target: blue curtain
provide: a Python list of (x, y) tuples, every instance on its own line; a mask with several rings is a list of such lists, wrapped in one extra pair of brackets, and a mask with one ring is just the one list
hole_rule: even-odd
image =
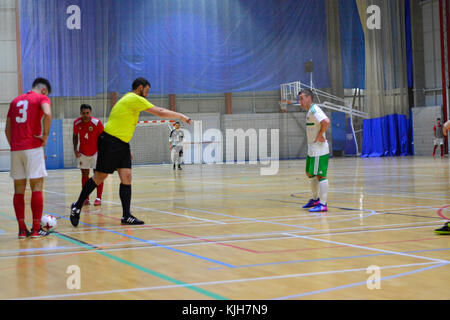
[[(20, 27), (22, 58), (22, 75), (24, 88), (30, 88), (33, 81), (38, 76), (48, 78), (52, 84), (52, 96), (94, 96), (99, 92), (104, 92), (102, 83), (103, 59), (105, 31), (104, 0), (24, 0), (20, 2)], [(72, 5), (78, 5), (81, 10), (81, 29), (68, 29), (66, 20), (71, 17), (67, 12), (67, 8)]]
[(395, 156), (403, 156), (412, 155), (411, 144), (412, 135), (411, 134), (410, 121), (403, 115), (394, 114), (379, 118), (363, 120), (363, 134), (362, 153), (361, 157), (372, 157)]
[[(193, 0), (189, 1), (171, 0), (136, 0), (130, 1), (96, 0), (24, 0), (20, 2), (20, 20), (24, 85), (28, 87), (36, 76), (46, 76), (54, 85), (54, 96), (92, 96), (99, 93), (116, 91), (122, 93), (129, 91), (132, 80), (142, 75), (152, 83), (152, 93), (208, 93), (277, 90), (281, 83), (295, 81), (309, 82), (309, 74), (304, 72), (304, 62), (314, 60), (314, 83), (316, 87), (325, 88), (330, 86), (328, 63), (325, 4), (324, 0)], [(81, 30), (71, 30), (66, 27), (67, 9), (72, 4), (81, 8)]]
[(342, 69), (343, 87), (348, 89), (355, 88), (365, 88), (365, 38), (356, 2), (355, 0), (339, 0), (340, 31), (341, 41)]

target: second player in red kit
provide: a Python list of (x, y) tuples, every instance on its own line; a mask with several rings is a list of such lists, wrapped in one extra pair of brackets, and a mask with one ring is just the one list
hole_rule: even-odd
[[(73, 126), (73, 140), (74, 152), (78, 162), (78, 166), (81, 170), (82, 176), (82, 187), (89, 179), (89, 172), (91, 168), (95, 170), (97, 158), (97, 144), (98, 136), (103, 132), (104, 128), (100, 120), (91, 116), (92, 108), (90, 105), (84, 104), (80, 106), (80, 117), (75, 120)], [(103, 188), (103, 183), (97, 187), (97, 197), (94, 203), (95, 206), (101, 205), (101, 200)], [(90, 205), (89, 198), (85, 200), (84, 205)], [(79, 142), (79, 148), (78, 145), (78, 140)]]

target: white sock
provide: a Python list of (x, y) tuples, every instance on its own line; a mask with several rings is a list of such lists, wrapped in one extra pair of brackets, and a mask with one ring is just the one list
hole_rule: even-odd
[(320, 197), (318, 196), (319, 190), (319, 182), (316, 177), (310, 178), (311, 180), (312, 199), (316, 200)]
[(328, 179), (325, 179), (321, 181), (320, 180), (319, 185), (320, 203), (324, 205), (328, 204), (327, 203), (327, 198), (329, 186)]

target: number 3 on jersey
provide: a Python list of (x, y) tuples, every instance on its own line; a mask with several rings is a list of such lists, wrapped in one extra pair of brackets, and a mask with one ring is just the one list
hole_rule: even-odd
[(27, 121), (27, 117), (28, 101), (26, 100), (22, 100), (17, 103), (17, 107), (21, 109), (18, 110), (21, 115), (21, 117), (19, 117), (19, 116), (15, 118), (17, 123), (24, 123)]

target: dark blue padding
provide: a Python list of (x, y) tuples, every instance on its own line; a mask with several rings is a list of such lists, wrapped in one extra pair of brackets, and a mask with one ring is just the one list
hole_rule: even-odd
[(53, 119), (51, 124), (50, 133), (45, 150), (45, 155), (47, 156), (46, 163), (46, 169), (60, 169), (64, 168), (64, 157), (63, 134), (63, 123), (62, 119)]
[(363, 140), (361, 157), (372, 157), (395, 156), (404, 156), (411, 155), (411, 138), (410, 121), (403, 115), (394, 114), (379, 118), (363, 120)]

